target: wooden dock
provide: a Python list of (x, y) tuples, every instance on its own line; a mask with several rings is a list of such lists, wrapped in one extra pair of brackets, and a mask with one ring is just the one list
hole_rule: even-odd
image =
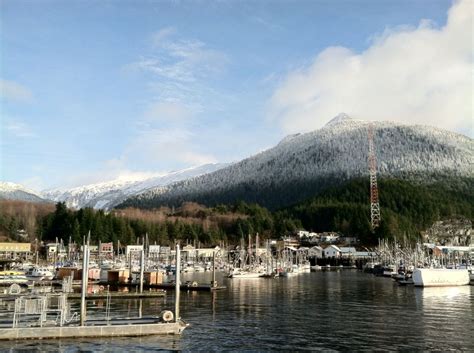
[[(194, 282), (190, 283), (185, 283), (180, 285), (180, 291), (205, 291), (210, 292), (224, 290), (228, 287), (224, 286), (220, 286), (218, 285), (212, 286), (209, 284), (200, 284)], [(175, 290), (175, 283), (163, 283), (161, 284), (144, 284), (144, 288), (149, 289)], [(134, 288), (139, 286), (139, 284), (133, 283), (121, 283), (101, 282), (100, 284), (104, 286), (109, 286), (113, 288), (116, 287), (125, 287)]]
[[(138, 292), (112, 292), (106, 293), (108, 292), (91, 293), (87, 294), (85, 298), (87, 300), (102, 299), (106, 299), (110, 296), (111, 299), (139, 299), (154, 298), (163, 297), (167, 294), (165, 290), (161, 290), (157, 291), (148, 291), (140, 293)], [(81, 299), (81, 293), (68, 293), (67, 296), (68, 299)]]

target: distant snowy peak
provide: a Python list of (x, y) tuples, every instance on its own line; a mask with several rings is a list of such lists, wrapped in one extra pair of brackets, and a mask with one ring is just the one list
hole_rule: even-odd
[(65, 202), (67, 206), (73, 208), (92, 207), (98, 209), (110, 209), (124, 200), (129, 197), (134, 196), (151, 189), (158, 189), (169, 185), (175, 182), (181, 181), (215, 171), (224, 167), (228, 166), (228, 164), (209, 164), (195, 167), (194, 167), (162, 174), (158, 174), (147, 178), (139, 177), (135, 179), (119, 179), (66, 189), (62, 188), (46, 190), (41, 193), (46, 197), (55, 201)]
[(20, 191), (28, 193), (36, 196), (41, 197), (41, 195), (34, 191), (25, 187), (22, 185), (11, 182), (4, 182), (0, 181), (0, 192), (9, 192)]
[(23, 186), (22, 185), (10, 182), (4, 182), (0, 181), (0, 199), (19, 200), (37, 202), (43, 202), (47, 201), (43, 199), (40, 194)]

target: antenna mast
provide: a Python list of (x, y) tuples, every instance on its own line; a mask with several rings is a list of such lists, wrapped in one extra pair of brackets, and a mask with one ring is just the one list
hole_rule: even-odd
[(379, 226), (381, 217), (380, 214), (380, 210), (378, 194), (377, 177), (376, 173), (377, 167), (376, 161), (374, 141), (373, 137), (374, 133), (373, 125), (374, 124), (370, 123), (368, 131), (368, 139), (369, 149), (368, 160), (370, 180), (370, 194), (371, 216), (371, 221), (372, 229), (375, 230)]

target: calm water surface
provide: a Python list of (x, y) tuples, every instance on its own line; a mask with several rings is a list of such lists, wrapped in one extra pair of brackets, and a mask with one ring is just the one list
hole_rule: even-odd
[[(45, 351), (54, 352), (144, 352), (176, 350), (197, 351), (242, 350), (246, 351), (263, 350), (385, 351), (461, 351), (474, 352), (474, 286), (443, 288), (428, 288), (400, 287), (391, 280), (348, 270), (309, 273), (290, 278), (266, 279), (220, 279), (229, 289), (214, 294), (194, 292), (182, 293), (181, 316), (192, 325), (180, 336), (75, 340), (54, 340), (0, 343), (0, 351), (21, 352)], [(112, 316), (118, 316), (152, 315), (160, 312), (164, 307), (173, 308), (173, 295), (169, 294), (166, 299), (117, 301), (112, 303)], [(106, 304), (102, 301), (88, 302), (92, 315), (104, 316)], [(210, 282), (210, 273), (193, 274), (192, 279), (202, 282)]]

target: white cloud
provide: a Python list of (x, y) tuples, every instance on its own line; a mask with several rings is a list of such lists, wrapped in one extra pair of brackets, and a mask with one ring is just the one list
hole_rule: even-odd
[(116, 167), (111, 170), (126, 171), (143, 169), (152, 170), (164, 170), (179, 169), (209, 163), (213, 163), (217, 161), (213, 155), (206, 153), (196, 141), (199, 137), (190, 132), (192, 119), (204, 112), (204, 102), (207, 109), (215, 109), (221, 99), (217, 92), (211, 87), (213, 79), (223, 71), (228, 61), (227, 55), (210, 47), (200, 40), (181, 38), (174, 27), (166, 27), (152, 35), (148, 54), (128, 66), (129, 69), (137, 70), (149, 75), (148, 86), (153, 96), (145, 107), (143, 117), (137, 123), (138, 130), (127, 144), (119, 158), (115, 160)]
[(151, 128), (143, 131), (134, 138), (127, 147), (123, 155), (122, 159), (126, 161), (127, 165), (133, 164), (140, 165), (147, 165), (153, 169), (159, 169), (164, 170), (163, 166), (173, 166), (169, 169), (191, 166), (195, 166), (208, 163), (213, 163), (217, 161), (214, 156), (199, 151), (199, 147), (192, 141), (195, 137), (193, 133), (183, 128), (178, 128), (172, 127), (170, 128)]
[(151, 72), (163, 80), (167, 81), (184, 83), (188, 84), (198, 82), (222, 71), (229, 60), (226, 55), (218, 50), (210, 48), (203, 42), (199, 40), (180, 38), (177, 34), (177, 30), (173, 27), (166, 27), (153, 34), (151, 38), (151, 52), (128, 66), (130, 68), (137, 69), (146, 72)]
[(124, 149), (118, 158), (107, 160), (97, 169), (77, 173), (73, 176), (68, 175), (66, 180), (62, 180), (61, 187), (72, 187), (105, 182), (113, 180), (122, 181), (137, 181), (166, 174), (172, 170), (177, 170), (210, 163), (216, 163), (217, 159), (213, 155), (202, 152), (199, 145), (194, 142), (196, 136), (186, 128), (180, 127), (160, 127), (160, 121), (149, 121), (147, 125), (137, 132)]
[(344, 47), (330, 47), (321, 52), (310, 66), (289, 73), (275, 91), (269, 102), (269, 118), (278, 122), (286, 132), (298, 132), (316, 129), (340, 112), (345, 112), (355, 118), (371, 120), (392, 120), (407, 123), (427, 124), (466, 133), (471, 131), (473, 111), (473, 88), (472, 5), (470, 0), (455, 1), (449, 12), (446, 26), (437, 29), (430, 21), (422, 20), (417, 28), (400, 27), (388, 30), (373, 39), (370, 47), (362, 53), (356, 53)]
[(27, 103), (31, 102), (33, 100), (33, 96), (30, 90), (26, 87), (16, 82), (2, 79), (0, 79), (0, 97), (7, 100), (22, 102)]
[(163, 41), (171, 36), (176, 33), (176, 29), (173, 27), (166, 27), (156, 32), (152, 35), (152, 44), (155, 46), (160, 46), (163, 42)]

